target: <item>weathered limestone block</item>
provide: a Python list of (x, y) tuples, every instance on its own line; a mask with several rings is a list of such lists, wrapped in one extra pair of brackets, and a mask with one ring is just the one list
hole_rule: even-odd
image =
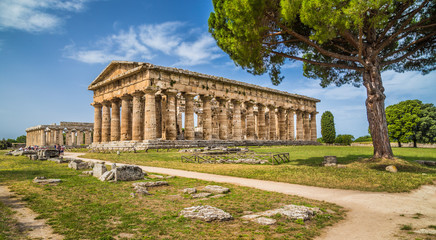
[(102, 174), (99, 178), (100, 181), (108, 181), (115, 180), (115, 170), (109, 170), (111, 171), (107, 171)]
[(192, 194), (192, 198), (204, 198), (208, 197), (212, 195), (212, 193), (205, 192), (201, 192), (201, 193)]
[(48, 184), (57, 184), (61, 182), (63, 180), (59, 179), (47, 179), (44, 177), (35, 177), (33, 180), (34, 183), (43, 184), (43, 185)]
[(286, 205), (281, 208), (270, 210), (264, 212), (258, 213), (257, 214), (268, 217), (275, 216), (273, 215), (279, 214), (287, 217), (293, 220), (301, 219), (305, 221), (311, 219), (320, 210), (317, 208), (312, 208), (304, 206), (296, 205), (290, 204), (292, 205)]
[(261, 225), (272, 225), (276, 223), (277, 221), (275, 219), (263, 217), (259, 217), (252, 220), (252, 221)]
[(95, 163), (93, 169), (93, 176), (98, 177), (96, 178), (100, 178), (107, 170), (106, 165), (105, 167), (105, 162), (98, 162), (100, 163)]
[(323, 166), (336, 166), (337, 164), (337, 160), (336, 156), (324, 156), (324, 161), (322, 163)]
[(387, 166), (385, 170), (389, 172), (394, 173), (398, 172), (397, 168), (395, 167), (397, 166), (392, 165), (388, 165), (390, 166)]
[(184, 218), (199, 219), (207, 222), (216, 221), (225, 221), (233, 219), (232, 215), (220, 209), (210, 206), (207, 205), (203, 206), (196, 206), (190, 207), (183, 209), (180, 213), (180, 215), (186, 217)]
[(129, 165), (125, 165), (123, 166), (114, 168), (113, 170), (115, 171), (115, 180), (118, 181), (132, 181), (144, 179), (144, 174), (141, 168), (137, 166)]
[(131, 184), (135, 187), (137, 186), (146, 187), (152, 187), (163, 186), (167, 186), (169, 185), (168, 182), (164, 181), (159, 181), (155, 182), (138, 182)]
[(197, 191), (197, 189), (195, 188), (185, 188), (183, 191), (183, 193), (192, 194), (196, 193)]
[(83, 160), (71, 160), (68, 165), (68, 167), (73, 169), (78, 170), (86, 169), (90, 168), (89, 164), (86, 162), (81, 161)]
[(213, 193), (221, 194), (226, 193), (227, 193), (231, 190), (229, 188), (221, 187), (223, 186), (213, 185), (209, 185), (205, 187), (202, 190), (206, 192)]

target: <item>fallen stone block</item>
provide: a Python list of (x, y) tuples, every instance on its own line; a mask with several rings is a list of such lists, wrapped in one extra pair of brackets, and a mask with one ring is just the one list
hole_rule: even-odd
[(258, 217), (260, 218), (256, 218), (252, 220), (252, 221), (261, 225), (272, 225), (276, 223), (277, 221), (275, 219), (263, 217)]
[(82, 174), (88, 175), (92, 176), (93, 175), (93, 171), (92, 170), (90, 171), (83, 171)]
[(186, 217), (184, 218), (197, 219), (202, 220), (207, 222), (216, 221), (225, 221), (233, 219), (232, 215), (220, 209), (210, 206), (206, 205), (204, 206), (196, 206), (190, 207), (183, 209), (180, 213), (180, 215)]
[(102, 174), (99, 178), (100, 181), (106, 181), (115, 180), (115, 170), (109, 170), (111, 171), (107, 171)]
[(389, 172), (394, 173), (398, 172), (397, 168), (395, 167), (397, 166), (392, 165), (388, 165), (390, 166), (387, 166), (385, 170)]
[(43, 184), (41, 185), (50, 184), (57, 184), (61, 182), (61, 179), (47, 179), (44, 177), (35, 177), (33, 180), (34, 183)]
[(97, 162), (99, 163), (94, 163), (93, 172), (93, 176), (98, 177), (96, 178), (100, 178), (107, 170), (106, 165), (105, 167), (105, 162)]
[(154, 182), (138, 182), (131, 184), (135, 187), (137, 186), (146, 187), (154, 187), (163, 186), (167, 186), (169, 185), (168, 182), (164, 181), (158, 181)]
[(115, 180), (118, 181), (131, 181), (140, 180), (144, 179), (144, 174), (141, 168), (137, 166), (131, 165), (125, 165), (120, 167), (116, 167), (110, 171), (115, 171)]
[(47, 160), (52, 161), (59, 164), (64, 163), (66, 163), (70, 161), (62, 158), (51, 158)]
[(336, 166), (337, 164), (337, 160), (336, 156), (324, 156), (324, 162), (323, 160), (322, 165), (327, 167), (330, 166)]
[(88, 169), (89, 168), (89, 164), (86, 162), (81, 161), (83, 160), (71, 160), (68, 165), (68, 167), (76, 170)]
[(204, 192), (200, 193), (192, 194), (192, 198), (204, 198), (208, 197), (212, 195), (212, 193)]
[(227, 193), (231, 190), (229, 188), (221, 187), (223, 186), (213, 185), (208, 185), (201, 190), (203, 191), (213, 193), (221, 194), (226, 193)]
[(183, 193), (192, 194), (196, 193), (197, 191), (197, 189), (195, 188), (185, 188), (183, 191)]

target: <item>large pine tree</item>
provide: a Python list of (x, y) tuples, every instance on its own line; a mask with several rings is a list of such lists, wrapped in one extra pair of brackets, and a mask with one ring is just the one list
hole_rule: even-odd
[(370, 0), (342, 0), (332, 1), (310, 0), (213, 0), (214, 11), (209, 17), (209, 30), (219, 46), (229, 55), (236, 64), (254, 74), (269, 73), (274, 84), (279, 84), (282, 80), (280, 67), (290, 61), (304, 61), (304, 76), (321, 79), (321, 86), (325, 87), (331, 84), (340, 85), (350, 83), (357, 86), (364, 85), (367, 91), (366, 109), (374, 147), (374, 158), (392, 158), (393, 154), (389, 141), (384, 104), (385, 98), (381, 72), (387, 70), (403, 71), (416, 70), (425, 74), (435, 69), (436, 61), (436, 0)]

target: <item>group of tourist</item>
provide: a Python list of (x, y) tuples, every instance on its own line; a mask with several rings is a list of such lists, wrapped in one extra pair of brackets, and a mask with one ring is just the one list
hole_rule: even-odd
[(20, 146), (19, 151), (26, 151), (35, 150), (33, 151), (48, 149), (53, 149), (58, 150), (60, 155), (63, 155), (65, 148), (65, 146), (61, 146), (61, 145), (56, 144), (52, 146), (54, 147), (48, 146), (39, 146), (37, 145), (33, 146), (21, 147)]

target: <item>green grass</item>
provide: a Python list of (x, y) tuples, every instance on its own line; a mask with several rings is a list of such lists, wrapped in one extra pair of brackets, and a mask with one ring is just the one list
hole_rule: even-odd
[[(133, 191), (132, 182), (118, 182), (114, 183), (102, 182), (93, 177), (82, 175), (81, 171), (77, 171), (67, 168), (66, 164), (58, 164), (47, 161), (32, 161), (23, 156), (19, 157), (5, 156), (0, 150), (0, 183), (10, 186), (13, 191), (22, 196), (29, 206), (50, 224), (56, 232), (64, 236), (68, 239), (112, 239), (121, 234), (129, 234), (134, 239), (255, 239), (263, 238), (274, 239), (312, 239), (320, 233), (320, 229), (333, 224), (343, 218), (345, 214), (344, 210), (336, 205), (304, 198), (227, 184), (218, 184), (230, 188), (231, 192), (226, 197), (205, 200), (193, 199), (188, 194), (183, 194), (181, 190), (188, 187), (198, 187), (216, 183), (178, 177), (166, 180), (171, 185), (148, 189), (153, 195), (133, 198), (129, 195)], [(279, 207), (286, 204), (294, 204), (319, 207), (324, 210), (330, 209), (335, 213), (319, 215), (303, 225), (284, 218), (278, 218), (278, 223), (272, 226), (264, 227), (251, 222), (245, 222), (240, 219), (244, 211), (252, 211), (257, 212)], [(184, 208), (196, 205), (210, 205), (224, 210), (234, 217), (233, 221), (207, 223), (202, 221), (186, 219), (177, 215)], [(57, 185), (41, 185), (33, 183), (32, 179), (37, 176), (44, 176), (48, 178), (59, 178), (63, 181)]]
[[(425, 184), (432, 184), (436, 179), (436, 168), (418, 165), (414, 160), (431, 160), (436, 161), (436, 149), (393, 148), (395, 156), (404, 160), (393, 162), (400, 172), (396, 173), (389, 173), (384, 170), (386, 166), (392, 162), (369, 162), (364, 160), (371, 157), (373, 152), (372, 147), (326, 146), (277, 146), (275, 147), (249, 147), (256, 152), (289, 152), (291, 160), (289, 163), (280, 165), (256, 165), (234, 164), (210, 164), (182, 163), (180, 159), (183, 153), (179, 153), (175, 151), (167, 152), (158, 152), (154, 151), (133, 153), (122, 153), (118, 156), (114, 153), (87, 153), (82, 157), (125, 163), (187, 170), (225, 175), (283, 182), (330, 188), (348, 189), (369, 191), (406, 192)], [(325, 155), (337, 155), (338, 163), (348, 166), (345, 168), (320, 167)]]
[(15, 219), (13, 219), (13, 211), (1, 202), (0, 203), (0, 240), (6, 240), (25, 239), (24, 235), (20, 230)]

